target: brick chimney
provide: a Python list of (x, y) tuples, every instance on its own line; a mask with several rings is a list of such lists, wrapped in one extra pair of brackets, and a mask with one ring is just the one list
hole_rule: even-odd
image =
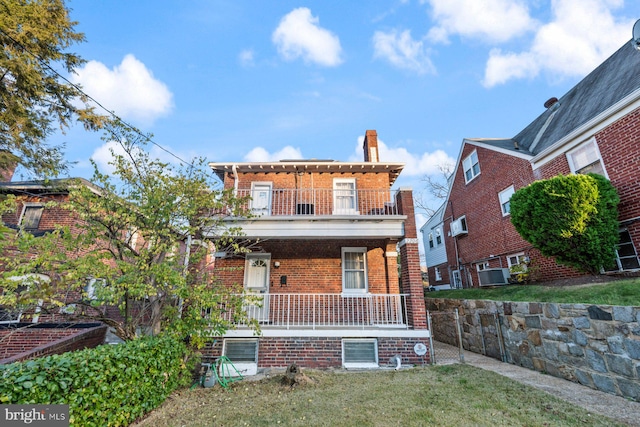
[(0, 150), (0, 182), (9, 182), (11, 181), (17, 166), (17, 160), (15, 156), (9, 152), (5, 150)]
[(364, 142), (363, 146), (364, 152), (364, 162), (379, 162), (378, 147), (377, 134), (376, 130), (367, 130), (365, 134)]

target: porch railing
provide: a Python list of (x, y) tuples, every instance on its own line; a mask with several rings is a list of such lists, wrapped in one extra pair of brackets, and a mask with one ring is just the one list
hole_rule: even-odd
[(394, 191), (389, 190), (321, 189), (273, 189), (269, 191), (263, 191), (247, 189), (240, 189), (236, 192), (238, 197), (250, 197), (244, 208), (258, 215), (285, 216), (354, 215), (398, 215), (398, 210), (394, 200)]
[[(242, 306), (247, 318), (257, 320), (263, 328), (325, 328), (408, 328), (407, 321), (406, 294), (376, 294), (358, 295), (336, 294), (250, 294), (242, 296), (243, 302)], [(235, 321), (237, 326), (247, 326), (247, 321)], [(229, 316), (227, 321), (233, 321)]]

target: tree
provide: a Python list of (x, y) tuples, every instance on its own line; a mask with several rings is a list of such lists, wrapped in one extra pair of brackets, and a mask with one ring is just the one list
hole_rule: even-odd
[[(233, 291), (217, 285), (206, 264), (207, 256), (213, 251), (207, 236), (222, 235), (214, 244), (236, 253), (248, 250), (238, 243), (239, 230), (231, 227), (220, 233), (222, 217), (213, 213), (227, 212), (241, 216), (245, 200), (235, 198), (230, 190), (212, 190), (212, 174), (206, 171), (203, 158), (193, 164), (176, 167), (150, 158), (143, 149), (147, 137), (119, 122), (109, 127), (108, 139), (118, 141), (121, 151), (112, 151), (114, 171), (109, 174), (101, 173), (96, 166), (93, 179), (98, 186), (77, 182), (68, 182), (69, 200), (65, 207), (79, 219), (75, 227), (59, 227), (55, 232), (36, 238), (25, 232), (17, 233), (9, 243), (14, 249), (11, 256), (4, 259), (6, 275), (1, 287), (17, 289), (18, 284), (9, 277), (32, 277), (35, 273), (46, 275), (49, 281), (30, 284), (17, 299), (0, 301), (5, 304), (32, 306), (39, 302), (43, 310), (61, 311), (71, 319), (91, 318), (105, 322), (123, 339), (132, 339), (143, 329), (152, 334), (168, 331), (203, 338), (205, 329), (220, 334), (230, 326), (229, 320), (242, 316), (241, 299), (230, 296)], [(119, 307), (119, 313), (113, 314), (103, 308), (108, 306)], [(228, 310), (227, 317), (223, 317), (220, 310)], [(203, 318), (203, 310), (207, 310), (208, 318)]]
[[(421, 180), (425, 183), (425, 189), (428, 194), (426, 196), (422, 193), (418, 194), (415, 201), (416, 207), (424, 211), (427, 216), (430, 217), (436, 212), (439, 206), (435, 206), (435, 209), (430, 203), (434, 200), (440, 201), (438, 203), (446, 198), (448, 194), (450, 182), (449, 181), (453, 172), (453, 165), (449, 164), (443, 164), (438, 166), (439, 173), (435, 175), (424, 175)], [(428, 196), (429, 200), (425, 200)]]
[(62, 0), (5, 0), (0, 3), (0, 42), (2, 46), (0, 53), (0, 169), (15, 165), (16, 161), (37, 175), (55, 176), (66, 169), (61, 146), (49, 146), (45, 141), (58, 127), (63, 130), (69, 127), (74, 119), (80, 120), (86, 128), (96, 130), (102, 123), (103, 117), (96, 115), (92, 109), (86, 105), (87, 98), (72, 85), (60, 79), (59, 71), (71, 73), (84, 62), (79, 56), (66, 50), (72, 45), (84, 41), (84, 35), (74, 31), (75, 22), (70, 21), (69, 12)]
[(615, 246), (618, 241), (618, 216), (617, 207), (619, 199), (615, 189), (607, 179), (598, 174), (558, 176), (545, 180), (537, 181), (515, 192), (511, 198), (511, 220), (518, 233), (546, 256), (554, 256), (558, 263), (576, 268), (581, 271), (597, 274), (605, 267), (612, 265), (615, 261)]

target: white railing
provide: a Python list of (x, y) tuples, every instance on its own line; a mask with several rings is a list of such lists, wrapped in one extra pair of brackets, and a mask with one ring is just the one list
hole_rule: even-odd
[[(406, 294), (374, 294), (358, 295), (336, 294), (257, 294), (243, 295), (243, 308), (248, 318), (257, 320), (263, 328), (276, 327), (289, 329), (294, 328), (407, 328)], [(235, 322), (237, 326), (247, 326), (247, 321)], [(231, 317), (225, 320), (232, 321)]]
[(258, 215), (285, 216), (291, 216), (304, 215), (309, 216), (332, 215), (399, 215), (395, 201), (395, 191), (385, 190), (344, 190), (322, 189), (272, 189), (265, 200), (265, 195), (249, 189), (239, 189), (236, 194), (239, 198), (250, 197), (244, 208), (253, 212)]

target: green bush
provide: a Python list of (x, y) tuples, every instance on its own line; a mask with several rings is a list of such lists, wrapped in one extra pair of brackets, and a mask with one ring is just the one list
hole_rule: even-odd
[(0, 404), (68, 404), (70, 408), (70, 424), (77, 426), (125, 426), (158, 406), (177, 388), (189, 385), (193, 366), (187, 366), (184, 361), (188, 350), (184, 343), (168, 338), (145, 338), (118, 345), (104, 345), (96, 348), (45, 357), (39, 359), (0, 366)]
[(598, 174), (557, 176), (546, 180), (537, 181), (515, 192), (511, 199), (511, 220), (518, 233), (546, 256), (554, 256), (558, 263), (576, 268), (581, 271), (597, 274), (602, 268), (612, 265), (615, 261), (615, 246), (618, 241), (618, 216), (617, 207), (619, 199), (615, 189), (607, 179)]

